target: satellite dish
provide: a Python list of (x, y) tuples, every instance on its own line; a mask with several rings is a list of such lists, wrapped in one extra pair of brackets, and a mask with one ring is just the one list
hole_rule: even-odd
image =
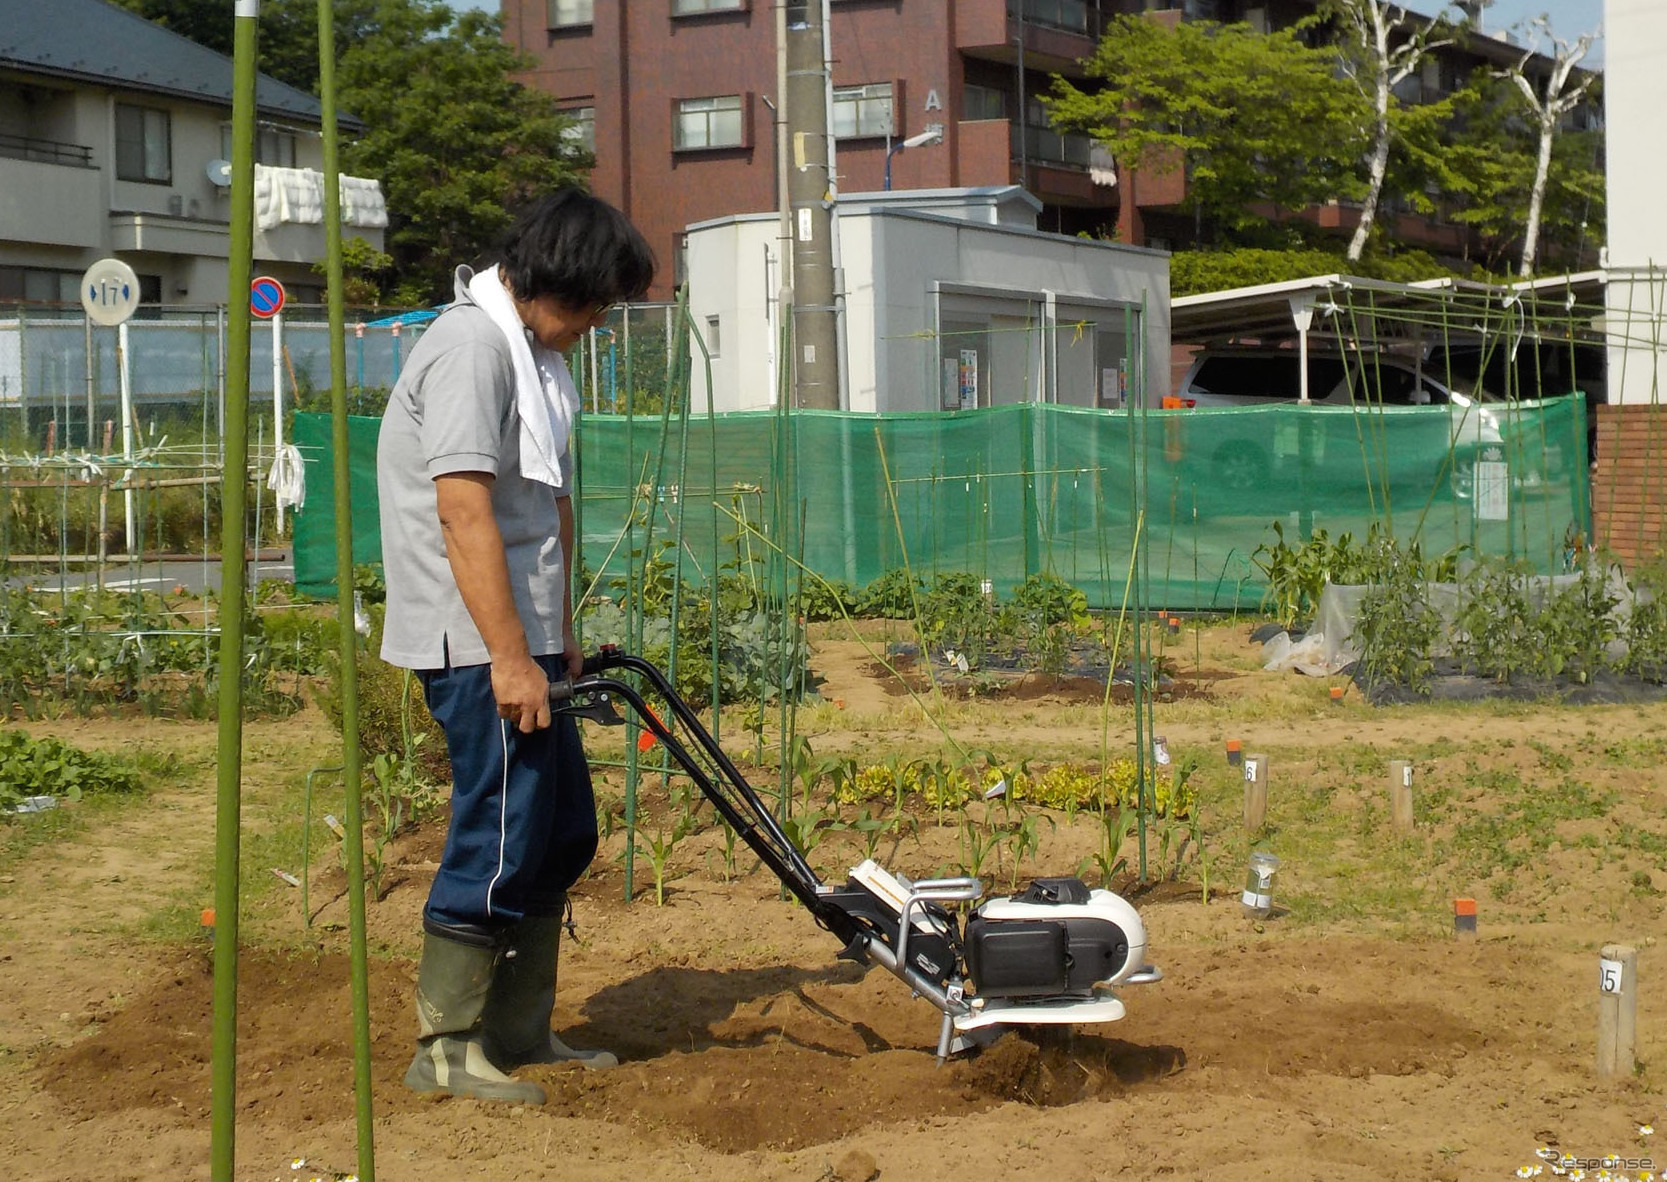
[(209, 162), (206, 168), (206, 174), (211, 183), (219, 187), (228, 187), (231, 182), (231, 163), (224, 159), (216, 159)]

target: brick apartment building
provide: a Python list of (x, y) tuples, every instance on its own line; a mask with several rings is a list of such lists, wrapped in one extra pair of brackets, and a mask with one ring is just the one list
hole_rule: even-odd
[[(1181, 211), (1186, 185), (1180, 174), (1129, 174), (1083, 137), (1054, 131), (1038, 98), (1056, 73), (1079, 80), (1107, 20), (1121, 12), (1163, 11), (1173, 19), (1242, 20), (1263, 29), (1285, 26), (1314, 10), (1311, 0), (831, 0), (834, 123), (840, 191), (850, 193), (882, 189), (889, 143), (942, 123), (943, 142), (896, 153), (891, 164), (893, 189), (1023, 185), (1043, 203), (1038, 228), (1070, 234), (1086, 232), (1168, 249), (1188, 244), (1193, 220)], [(663, 265), (655, 296), (665, 297), (679, 278), (683, 227), (704, 219), (776, 208), (774, 0), (502, 0), (506, 39), (538, 62), (525, 81), (552, 94), (577, 118), (596, 155), (593, 188), (622, 207), (647, 234)], [(1466, 47), (1449, 49), (1401, 88), (1403, 99), (1436, 96), (1460, 84), (1477, 63), (1514, 61), (1521, 51), (1503, 41), (1474, 37)], [(1383, 212), (1399, 233), (1443, 254), (1463, 251), (1464, 230), (1404, 213), (1392, 205)], [(1345, 235), (1353, 227), (1353, 210), (1333, 205), (1309, 213), (1319, 224)]]

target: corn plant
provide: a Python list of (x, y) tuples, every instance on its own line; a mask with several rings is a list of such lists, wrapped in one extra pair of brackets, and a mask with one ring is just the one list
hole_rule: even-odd
[(842, 830), (847, 827), (836, 815), (812, 809), (797, 816), (785, 818), (781, 822), (782, 828), (792, 843), (797, 847), (808, 863), (814, 851), (830, 831)]
[(372, 788), (370, 799), (377, 821), (371, 843), (365, 850), (368, 884), (373, 898), (381, 899), (387, 848), (395, 836), (408, 826), (415, 824), (428, 809), (439, 802), (439, 787), (424, 779), (414, 755), (427, 735), (415, 735), (411, 744), (413, 757), (409, 758), (387, 753), (376, 755), (370, 765)]
[(1207, 906), (1210, 898), (1209, 860), (1203, 837), (1201, 809), (1195, 808), (1188, 819), (1189, 835), (1198, 858), (1201, 892), (1201, 903)]
[[(663, 906), (671, 859), (676, 847), (689, 832), (680, 820), (668, 836), (661, 828), (652, 839), (648, 839), (646, 845), (640, 844), (634, 839), (633, 843), (636, 854), (648, 861), (653, 876), (656, 906)], [(623, 851), (619, 858), (623, 859)]]
[(1109, 888), (1117, 875), (1128, 872), (1128, 861), (1120, 853), (1121, 847), (1138, 825), (1138, 809), (1126, 805), (1114, 813), (1107, 810), (1102, 819), (1102, 844), (1100, 849), (1083, 861), (1079, 868), (1079, 875), (1097, 866), (1102, 886)]
[(733, 881), (736, 876), (736, 855), (738, 839), (738, 831), (726, 821), (720, 821), (723, 835), (723, 843), (721, 854), (723, 865), (723, 879), (727, 882)]
[(819, 761), (818, 769), (819, 777), (827, 779), (829, 787), (828, 795), (830, 800), (837, 804), (853, 804), (859, 802), (865, 795), (863, 786), (860, 782), (860, 771), (856, 759), (849, 757), (828, 756)]
[(1039, 852), (1040, 846), (1039, 820), (1046, 820), (1052, 832), (1057, 832), (1057, 827), (1052, 818), (1032, 813), (1025, 813), (1021, 810), (1021, 818), (1009, 828), (1008, 840), (1013, 852), (1013, 860), (1008, 880), (1010, 888), (1016, 889), (1021, 863), (1028, 857), (1034, 859)]

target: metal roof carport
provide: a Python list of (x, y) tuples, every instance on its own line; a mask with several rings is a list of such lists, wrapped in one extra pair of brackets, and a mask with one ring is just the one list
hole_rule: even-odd
[[(1307, 402), (1308, 356), (1311, 338), (1346, 342), (1356, 348), (1364, 335), (1391, 349), (1400, 341), (1413, 348), (1415, 364), (1428, 337), (1421, 331), (1436, 317), (1464, 316), (1457, 329), (1464, 334), (1497, 332), (1506, 313), (1518, 304), (1537, 318), (1540, 309), (1567, 318), (1584, 305), (1600, 311), (1607, 272), (1593, 271), (1504, 285), (1446, 278), (1403, 284), (1338, 273), (1177, 298), (1171, 304), (1171, 345), (1217, 346), (1238, 343), (1281, 346), (1293, 343), (1301, 357), (1301, 401)], [(1337, 318), (1345, 314), (1352, 320), (1346, 333), (1338, 329)]]

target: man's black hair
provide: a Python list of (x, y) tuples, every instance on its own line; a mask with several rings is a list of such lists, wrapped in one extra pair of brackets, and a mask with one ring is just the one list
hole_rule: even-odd
[(500, 266), (516, 297), (525, 301), (549, 295), (570, 308), (587, 309), (642, 297), (653, 280), (656, 259), (642, 235), (617, 208), (581, 189), (566, 186), (540, 198), (522, 212), (503, 243)]

